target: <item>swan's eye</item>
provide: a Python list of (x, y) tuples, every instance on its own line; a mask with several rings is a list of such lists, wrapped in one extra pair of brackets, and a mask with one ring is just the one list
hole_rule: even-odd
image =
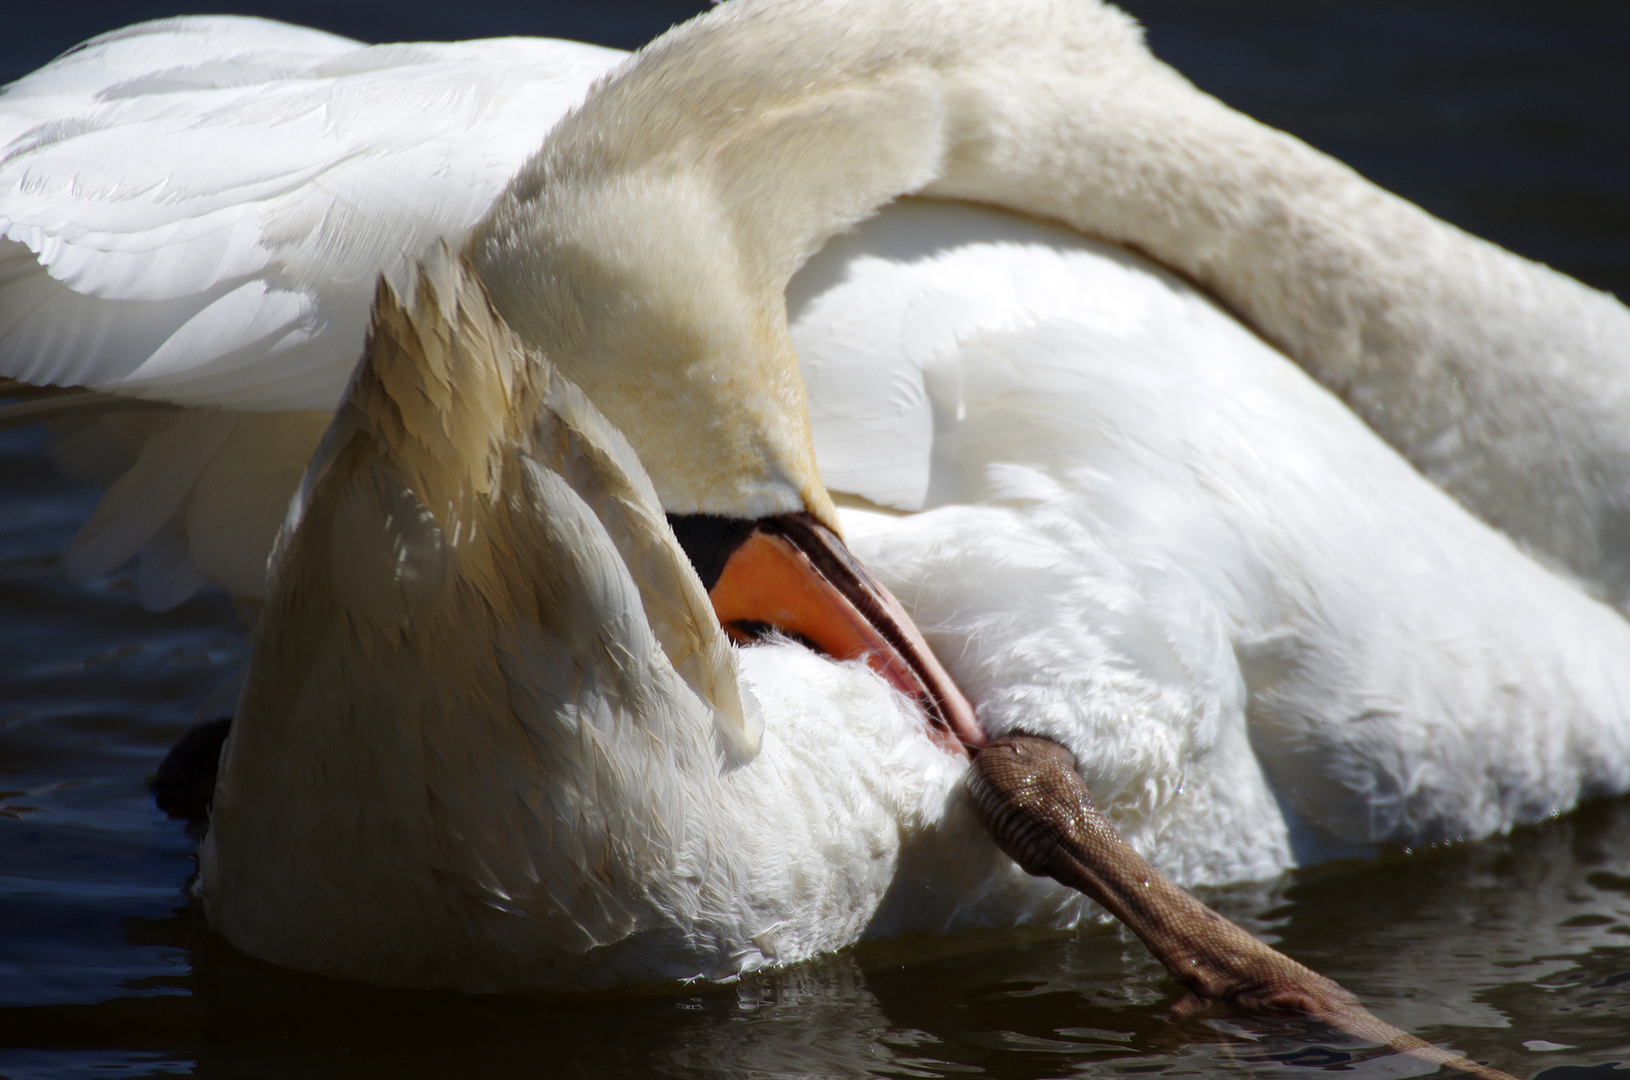
[(667, 519), (682, 549), (697, 572), (705, 590), (712, 591), (729, 558), (757, 527), (757, 523), (751, 520), (707, 514), (669, 515)]

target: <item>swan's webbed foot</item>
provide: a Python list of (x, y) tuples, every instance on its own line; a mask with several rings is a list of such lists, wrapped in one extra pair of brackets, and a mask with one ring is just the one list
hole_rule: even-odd
[(231, 726), (231, 718), (223, 718), (193, 726), (167, 753), (149, 784), (149, 788), (159, 809), (169, 818), (186, 820), (190, 831), (201, 835), (207, 825), (210, 806), (213, 800), (222, 748)]
[(1509, 1075), (1444, 1051), (1373, 1016), (1348, 989), (1287, 957), (1206, 906), (1162, 875), (1129, 846), (1103, 817), (1074, 768), (1073, 754), (1056, 742), (1031, 736), (1013, 735), (989, 743), (974, 760), (967, 779), (975, 805), (1000, 847), (1032, 875), (1052, 877), (1094, 899), (1132, 930), (1188, 992), (1173, 1010), (1180, 1016), (1193, 1015), (1220, 1001), (1241, 1012), (1306, 1015), (1345, 1032), (1487, 1080), (1514, 1080)]

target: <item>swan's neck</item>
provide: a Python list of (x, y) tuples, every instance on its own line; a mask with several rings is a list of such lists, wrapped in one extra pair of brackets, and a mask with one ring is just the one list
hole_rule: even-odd
[[(1596, 560), (1592, 507), (1630, 493), (1630, 442), (1568, 447), (1576, 462), (1538, 473), (1529, 466), (1554, 435), (1559, 411), (1584, 423), (1630, 412), (1630, 382), (1618, 376), (1630, 314), (1610, 299), (1457, 231), (1297, 141), (1225, 108), (1149, 55), (1132, 20), (1102, 4), (947, 0), (927, 18), (918, 7), (853, 0), (735, 1), (655, 42), (561, 125), (491, 210), (470, 251), (500, 310), (631, 436), (669, 509), (712, 510), (723, 498), (773, 511), (819, 493), (780, 294), (792, 272), (829, 237), (905, 193), (967, 198), (1053, 219), (1141, 251), (1203, 284), (1239, 315), (1348, 400), (1383, 436), (1484, 516), (1581, 568)], [(652, 410), (679, 405), (698, 419), (693, 425), (651, 422)], [(1553, 386), (1532, 373), (1561, 365), (1585, 376)]]

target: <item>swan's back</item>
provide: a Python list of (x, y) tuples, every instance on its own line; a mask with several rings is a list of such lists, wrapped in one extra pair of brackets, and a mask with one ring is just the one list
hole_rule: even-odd
[(852, 518), (855, 547), (904, 599), (993, 727), (1043, 731), (1070, 744), (1134, 838), (1187, 881), (1250, 876), (1263, 867), (1394, 845), (1485, 835), (1630, 786), (1630, 629), (1621, 617), (1538, 564), (1421, 477), (1333, 397), (1176, 277), (1053, 227), (953, 204), (902, 204), (825, 250), (790, 289), (794, 335), (811, 389), (817, 445), (832, 486), (918, 515)]

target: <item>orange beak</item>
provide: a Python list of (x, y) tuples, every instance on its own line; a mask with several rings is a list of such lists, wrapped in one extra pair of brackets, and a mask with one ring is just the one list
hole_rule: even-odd
[(933, 740), (950, 754), (964, 757), (987, 742), (968, 702), (943, 669), (898, 601), (857, 561), (834, 533), (807, 514), (792, 514), (739, 523), (725, 542), (732, 550), (714, 552), (714, 563), (722, 557), (715, 581), (708, 583), (708, 570), (699, 566), (719, 621), (734, 640), (744, 643), (773, 628), (837, 659), (863, 659), (894, 686), (915, 701), (926, 717)]

